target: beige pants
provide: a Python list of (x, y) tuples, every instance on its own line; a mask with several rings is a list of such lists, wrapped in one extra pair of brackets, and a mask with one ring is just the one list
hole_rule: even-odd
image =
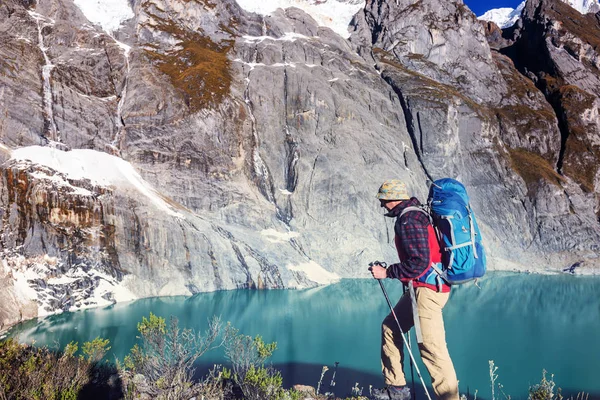
[[(419, 318), (424, 343), (418, 345), (422, 360), (428, 370), (432, 380), (433, 389), (439, 400), (459, 400), (458, 384), (453, 364), (446, 345), (444, 325), (442, 315), (442, 310), (449, 298), (449, 293), (439, 293), (427, 288), (420, 287), (415, 288)], [(382, 370), (386, 385), (402, 386), (407, 384), (403, 370), (404, 352), (403, 341), (391, 312), (384, 320), (382, 324), (382, 348), (381, 352)], [(407, 291), (398, 302), (394, 309), (403, 331), (407, 333), (414, 324), (410, 297)], [(413, 351), (416, 346), (413, 341)]]

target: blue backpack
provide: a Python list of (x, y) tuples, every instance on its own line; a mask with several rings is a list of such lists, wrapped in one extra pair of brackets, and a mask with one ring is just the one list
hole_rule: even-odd
[(458, 181), (449, 178), (445, 178), (434, 181), (430, 188), (428, 199), (428, 204), (432, 222), (437, 234), (442, 254), (442, 272), (441, 277), (450, 284), (462, 284), (483, 276), (486, 270), (486, 257), (479, 228), (475, 217), (471, 209), (468, 196), (465, 187)]

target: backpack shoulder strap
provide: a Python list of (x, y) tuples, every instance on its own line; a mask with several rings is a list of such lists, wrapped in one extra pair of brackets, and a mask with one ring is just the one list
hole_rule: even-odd
[(401, 213), (399, 217), (399, 218), (406, 214), (407, 213), (412, 211), (416, 211), (424, 213), (428, 218), (431, 224), (433, 221), (431, 215), (426, 209), (425, 207), (421, 206), (409, 206), (404, 209)]

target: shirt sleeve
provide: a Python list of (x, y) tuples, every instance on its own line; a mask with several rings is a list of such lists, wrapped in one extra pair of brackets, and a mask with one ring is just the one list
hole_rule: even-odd
[(398, 218), (395, 225), (395, 233), (399, 239), (401, 248), (406, 256), (406, 260), (389, 266), (387, 270), (387, 274), (389, 278), (394, 278), (406, 281), (420, 277), (429, 268), (430, 254), (428, 232), (428, 223), (421, 221), (417, 218), (410, 218), (412, 213), (408, 213), (405, 218)]

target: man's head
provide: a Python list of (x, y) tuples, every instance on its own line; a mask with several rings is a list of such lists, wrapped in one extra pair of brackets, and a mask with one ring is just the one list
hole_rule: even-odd
[(386, 180), (380, 187), (376, 196), (379, 200), (382, 207), (386, 208), (388, 211), (391, 210), (403, 201), (411, 199), (408, 193), (407, 188), (405, 183), (399, 180)]

